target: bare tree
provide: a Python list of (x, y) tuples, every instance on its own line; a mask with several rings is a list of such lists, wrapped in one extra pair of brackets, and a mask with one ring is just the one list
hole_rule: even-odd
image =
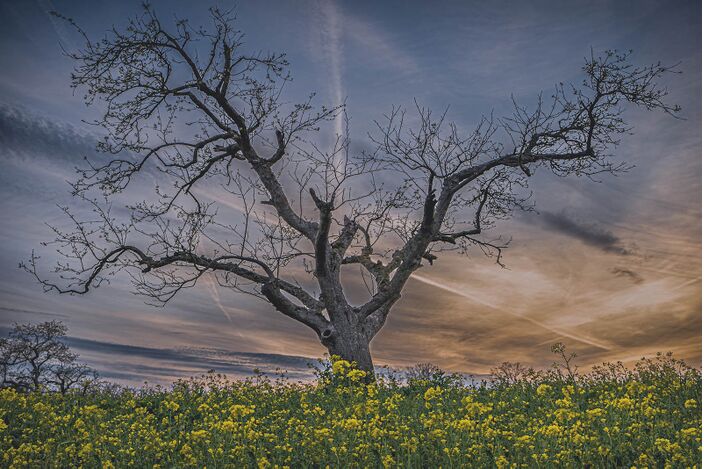
[(491, 377), (493, 382), (502, 385), (513, 385), (522, 382), (530, 382), (541, 376), (532, 368), (523, 366), (520, 362), (502, 362), (499, 366), (491, 369)]
[(430, 363), (419, 363), (411, 367), (406, 368), (405, 378), (408, 385), (426, 387), (429, 385), (433, 386), (437, 385), (447, 387), (461, 384), (463, 380), (462, 376), (456, 373), (448, 374), (437, 365)]
[(20, 354), (17, 351), (16, 343), (6, 338), (0, 338), (0, 387), (11, 387), (20, 390), (24, 390), (28, 389), (28, 380), (16, 372), (16, 366), (22, 362)]
[[(96, 217), (85, 221), (63, 208), (75, 227), (67, 231), (55, 227), (58, 249), (67, 259), (56, 267), (57, 281), (38, 274), (36, 254), (24, 265), (48, 290), (81, 295), (106, 282), (118, 270), (128, 271), (138, 292), (161, 305), (206, 275), (215, 276), (221, 286), (257, 295), (285, 315), (310, 327), (330, 353), (357, 362), (362, 369), (373, 372), (369, 344), (384, 324), (410, 276), (425, 262), (433, 263), (439, 251), (478, 249), (500, 262), (505, 240), (485, 236), (488, 229), (516, 208), (528, 208), (527, 180), (540, 167), (561, 175), (588, 175), (626, 170), (626, 165), (613, 163), (608, 153), (629, 128), (622, 118), (624, 104), (675, 114), (680, 108), (664, 103), (666, 92), (656, 82), (673, 68), (658, 64), (639, 68), (629, 64), (629, 55), (609, 51), (586, 59), (582, 84), (557, 86), (550, 99), (539, 99), (534, 111), (516, 104), (513, 115), (501, 119), (487, 118), (469, 132), (417, 104), (411, 114), (397, 107), (375, 124), (377, 130), (370, 137), (375, 150), (352, 153), (344, 106), (315, 108), (312, 97), (299, 105), (284, 102), (281, 89), (291, 79), (284, 54), (246, 52), (232, 12), (211, 9), (212, 23), (208, 29), (192, 27), (185, 19), (166, 26), (149, 6), (122, 29), (114, 28), (101, 40), (93, 41), (71, 20), (65, 18), (86, 40), (83, 50), (68, 53), (76, 62), (72, 85), (84, 91), (88, 104), (99, 100), (105, 107), (103, 118), (94, 123), (107, 131), (98, 148), (108, 155), (104, 162), (89, 162), (73, 186), (75, 195), (91, 204)], [(134, 184), (151, 184), (154, 197), (128, 206), (130, 217), (114, 215), (109, 203)], [(359, 272), (370, 296), (353, 305), (342, 286)], [(320, 126), (335, 119), (343, 131), (329, 140), (319, 137)], [(232, 206), (240, 213), (237, 221), (217, 216), (217, 207)], [(155, 181), (139, 176), (151, 172)]]
[(97, 374), (87, 366), (76, 362), (78, 355), (72, 352), (63, 340), (68, 328), (59, 321), (50, 321), (37, 324), (15, 324), (8, 337), (0, 339), (0, 371), (2, 375), (1, 387), (11, 387), (24, 391), (36, 391), (45, 388), (54, 389), (62, 393), (97, 379)]
[(79, 389), (84, 395), (88, 389), (95, 387), (99, 383), (97, 372), (85, 364), (77, 363), (73, 360), (68, 363), (61, 363), (51, 369), (51, 374), (47, 379), (47, 383), (55, 388), (59, 393), (64, 394), (72, 389)]

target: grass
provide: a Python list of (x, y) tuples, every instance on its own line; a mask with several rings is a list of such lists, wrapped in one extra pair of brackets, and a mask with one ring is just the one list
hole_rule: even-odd
[(0, 465), (9, 467), (316, 467), (701, 467), (701, 373), (666, 355), (642, 361), (631, 371), (618, 364), (606, 364), (585, 375), (575, 375), (570, 368), (533, 372), (504, 366), (495, 381), (472, 387), (464, 386), (458, 378), (434, 372), (407, 382), (385, 377), (367, 385), (364, 374), (341, 359), (327, 365), (315, 383), (300, 383), (256, 377), (242, 381), (228, 381), (217, 374), (175, 383), (172, 387), (140, 389), (106, 388), (86, 394), (18, 393), (8, 388), (0, 391)]

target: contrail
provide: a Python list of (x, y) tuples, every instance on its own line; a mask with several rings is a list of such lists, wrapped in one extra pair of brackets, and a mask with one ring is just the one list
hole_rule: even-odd
[(60, 20), (51, 14), (55, 9), (51, 0), (37, 0), (36, 2), (39, 7), (47, 16), (59, 40), (61, 47), (66, 51), (74, 51), (78, 49), (72, 39), (66, 32), (66, 27), (63, 21)]
[(240, 204), (228, 199), (223, 198), (219, 194), (215, 194), (209, 191), (199, 188), (195, 188), (191, 191), (206, 197), (214, 201), (224, 205), (232, 209), (241, 213), (247, 213), (244, 205)]
[(416, 274), (413, 274), (411, 278), (421, 282), (466, 298), (474, 302), (490, 308), (513, 316), (529, 322), (533, 324), (549, 331), (555, 334), (575, 340), (604, 350), (612, 350), (612, 348), (586, 337), (578, 336), (568, 332), (543, 323), (534, 319), (499, 308), (492, 304), (476, 298), (459, 289), (453, 288), (446, 285)]
[[(318, 4), (323, 17), (321, 30), (323, 42), (322, 45), (324, 55), (329, 65), (330, 83), (334, 105), (341, 104), (343, 100), (342, 67), (343, 46), (342, 45), (340, 32), (343, 25), (340, 17), (340, 13), (334, 1), (324, 1)], [(338, 135), (342, 135), (343, 131), (342, 115), (338, 115), (335, 119), (335, 131)]]
[(672, 288), (673, 291), (681, 289), (693, 284), (699, 283), (701, 282), (701, 278), (700, 277), (696, 277), (677, 286)]
[(656, 273), (665, 276), (679, 277), (687, 279), (691, 279), (693, 281), (699, 281), (701, 277), (694, 275), (675, 271), (664, 268), (638, 266), (638, 270)]
[(219, 293), (218, 289), (213, 279), (210, 275), (204, 275), (204, 281), (209, 291), (211, 297), (218, 307), (228, 320), (231, 324), (232, 322), (231, 317), (226, 307), (222, 304)]
[[(217, 194), (214, 194), (209, 191), (201, 189), (193, 189), (192, 192), (205, 197), (213, 201), (223, 205), (233, 210), (241, 213), (246, 215), (247, 211), (244, 205), (235, 202), (224, 198)], [(261, 220), (266, 224), (271, 226), (275, 226), (278, 224), (276, 220), (272, 220), (267, 214), (267, 212), (263, 212), (263, 217)], [(250, 212), (254, 212), (253, 211), (250, 207)]]
[[(334, 106), (342, 105), (345, 101), (343, 79), (343, 58), (344, 50), (342, 38), (342, 32), (345, 25), (343, 16), (338, 6), (334, 0), (324, 0), (318, 4), (322, 17), (320, 26), (321, 38), (321, 49), (322, 55), (327, 63), (330, 91)], [(336, 179), (344, 176), (343, 167), (345, 163), (343, 154), (337, 152), (333, 155), (332, 164), (332, 169)], [(345, 123), (343, 119), (343, 113), (337, 112), (334, 122), (335, 139), (346, 139)], [(330, 151), (336, 151), (334, 147)]]

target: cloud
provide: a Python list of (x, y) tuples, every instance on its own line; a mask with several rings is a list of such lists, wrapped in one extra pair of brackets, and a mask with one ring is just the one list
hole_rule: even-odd
[[(136, 161), (139, 157), (134, 153), (124, 150), (116, 154), (102, 153), (97, 150), (96, 145), (102, 137), (97, 133), (82, 129), (64, 121), (50, 120), (24, 108), (0, 103), (0, 155), (5, 158), (5, 162), (9, 161), (20, 167), (27, 161), (39, 159), (44, 160), (49, 164), (32, 165), (27, 168), (37, 171), (48, 171), (49, 176), (59, 176), (63, 181), (67, 175), (74, 175), (74, 168), (87, 166), (85, 160), (89, 159), (95, 163), (104, 160), (118, 158)], [(152, 166), (147, 166), (142, 170), (153, 178), (162, 174)]]
[(193, 347), (176, 349), (168, 348), (156, 348), (131, 345), (74, 337), (67, 337), (66, 342), (72, 347), (88, 351), (115, 354), (128, 354), (132, 356), (139, 356), (144, 358), (164, 360), (173, 360), (191, 363), (227, 364), (232, 365), (226, 358), (239, 358), (244, 363), (263, 363), (276, 367), (297, 366), (304, 365), (312, 361), (310, 358), (277, 354), (241, 352), (233, 352), (215, 349), (206, 349)]
[[(251, 375), (256, 368), (266, 375), (275, 375), (285, 370), (289, 377), (297, 379), (311, 379), (313, 375), (310, 367), (318, 363), (314, 359), (298, 356), (264, 353), (242, 352), (232, 352), (226, 350), (194, 347), (186, 348), (162, 348), (138, 346), (68, 336), (66, 343), (83, 356), (90, 355), (90, 362), (95, 364), (101, 374), (106, 377), (114, 377), (116, 371), (120, 379), (137, 383), (145, 376), (155, 376), (169, 381), (179, 377), (187, 377), (212, 370), (218, 373), (237, 376)], [(123, 362), (122, 366), (116, 366), (114, 362)]]
[[(31, 315), (46, 316), (52, 318), (67, 318), (68, 316), (64, 314), (54, 312), (50, 312), (40, 311), (18, 308), (14, 308), (10, 307), (0, 306), (0, 310), (11, 313), (27, 314)], [(0, 326), (0, 330), (2, 329)]]
[(628, 278), (636, 284), (640, 284), (645, 280), (638, 273), (632, 270), (618, 267), (614, 267), (611, 271), (613, 274), (619, 277), (623, 277)]
[(392, 36), (371, 22), (351, 14), (345, 14), (344, 19), (345, 37), (355, 42), (366, 51), (374, 51), (371, 53), (365, 54), (365, 58), (383, 67), (392, 69), (397, 73), (404, 75), (416, 73), (420, 71), (420, 67), (413, 56), (407, 53), (405, 49), (399, 46)]
[(606, 252), (621, 255), (629, 255), (634, 254), (632, 250), (624, 246), (622, 240), (611, 232), (600, 227), (596, 224), (587, 224), (576, 220), (565, 212), (557, 213), (546, 211), (541, 211), (538, 218), (530, 218), (536, 220), (546, 227), (568, 236), (575, 238), (590, 246), (596, 247)]
[(38, 156), (70, 162), (79, 162), (86, 156), (95, 154), (95, 145), (98, 138), (81, 132), (76, 128), (68, 124), (55, 122), (35, 115), (24, 109), (17, 107), (5, 105), (0, 105), (0, 154), (17, 158), (24, 159), (30, 156), (36, 157)]

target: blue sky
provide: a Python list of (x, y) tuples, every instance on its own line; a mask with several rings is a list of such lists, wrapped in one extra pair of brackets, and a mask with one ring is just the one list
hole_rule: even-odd
[[(294, 102), (314, 90), (320, 103), (335, 104), (346, 99), (354, 143), (363, 149), (373, 122), (395, 105), (411, 106), (414, 99), (438, 112), (446, 108), (460, 129), (471, 129), (484, 114), (504, 115), (511, 110), (511, 96), (527, 104), (558, 82), (579, 81), (582, 61), (592, 50), (633, 49), (635, 63), (678, 63), (682, 73), (666, 78), (671, 101), (683, 105), (682, 121), (657, 113), (626, 111), (634, 130), (615, 151), (615, 157), (637, 165), (627, 175), (603, 177), (599, 183), (538, 173), (531, 182), (538, 213), (520, 214), (495, 229), (513, 238), (502, 270), (481, 256), (449, 257), (418, 273), (372, 346), (377, 362), (398, 366), (430, 361), (451, 370), (482, 373), (503, 360), (518, 360), (540, 367), (550, 362), (549, 344), (561, 339), (580, 354), (584, 364), (620, 359), (626, 361), (667, 349), (694, 363), (701, 361), (701, 45), (700, 3), (683, 1), (409, 2), (258, 1), (237, 4), (239, 23), (251, 48), (287, 52), (294, 79), (285, 96)], [(46, 294), (16, 265), (52, 236), (45, 224), (62, 220), (55, 203), (72, 204), (67, 183), (84, 156), (93, 156), (97, 131), (82, 122), (98, 116), (99, 108), (86, 108), (80, 92), (69, 89), (72, 62), (62, 55), (61, 46), (72, 50), (79, 43), (66, 26), (46, 13), (53, 9), (75, 19), (94, 39), (139, 11), (139, 2), (69, 1), (0, 1), (0, 209), (5, 220), (0, 229), (0, 326), (55, 318), (65, 321), (81, 356), (106, 374), (126, 382), (160, 381), (224, 366), (217, 357), (228, 356), (230, 374), (245, 373), (249, 365), (272, 370), (279, 365), (303, 374), (306, 358), (324, 354), (312, 333), (253, 298), (204, 283), (186, 292), (164, 308), (147, 307), (123, 278), (82, 298)], [(188, 17), (194, 25), (207, 21), (207, 5), (190, 2), (153, 2), (159, 15)], [(51, 264), (52, 252), (43, 250), (47, 267)]]

